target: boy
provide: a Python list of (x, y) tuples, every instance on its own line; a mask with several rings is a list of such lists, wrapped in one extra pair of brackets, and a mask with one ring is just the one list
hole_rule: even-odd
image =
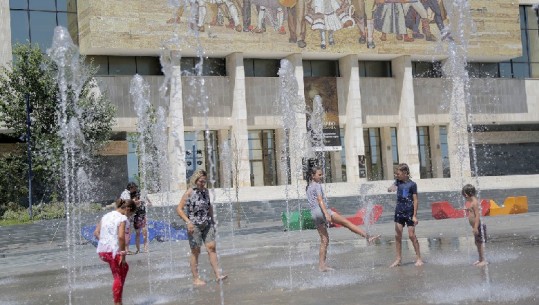
[(394, 184), (388, 188), (388, 192), (397, 191), (397, 204), (395, 210), (395, 214), (394, 218), (396, 235), (395, 234), (396, 248), (396, 259), (390, 267), (400, 266), (402, 258), (402, 235), (404, 226), (407, 225), (409, 237), (412, 242), (416, 255), (416, 259), (415, 266), (422, 266), (423, 262), (420, 255), (420, 249), (418, 240), (415, 233), (415, 227), (418, 223), (417, 216), (418, 204), (417, 187), (416, 183), (410, 180), (410, 171), (408, 165), (404, 163), (400, 163), (397, 167)]
[(472, 227), (476, 245), (478, 250), (479, 260), (472, 264), (480, 267), (488, 264), (484, 257), (484, 241), (485, 243), (487, 238), (486, 229), (486, 224), (481, 224), (480, 217), (480, 213), (478, 204), (478, 200), (476, 196), (477, 192), (474, 186), (470, 184), (466, 184), (462, 189), (462, 194), (465, 198), (466, 212), (469, 222)]

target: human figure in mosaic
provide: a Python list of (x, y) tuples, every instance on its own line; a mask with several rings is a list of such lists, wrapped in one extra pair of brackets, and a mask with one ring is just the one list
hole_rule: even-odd
[(353, 12), (351, 16), (355, 23), (358, 28), (360, 36), (358, 40), (359, 44), (365, 44), (366, 42), (367, 30), (366, 32), (367, 26), (367, 17), (365, 7), (365, 0), (350, 0), (353, 7)]
[[(353, 8), (348, 0), (344, 0), (340, 2), (336, 0), (312, 0), (308, 8), (308, 13), (305, 18), (311, 25), (311, 29), (320, 31), (321, 44), (320, 45), (321, 49), (326, 49), (326, 44), (335, 45), (334, 36), (334, 32), (344, 28), (352, 26), (354, 22), (351, 16)], [(328, 37), (326, 38), (326, 33)]]
[(408, 0), (376, 0), (376, 8), (373, 15), (374, 23), (374, 28), (382, 33), (380, 39), (382, 41), (387, 41), (387, 34), (395, 34), (397, 40), (403, 40), (406, 42), (412, 42), (415, 40), (407, 34), (407, 30), (405, 24), (405, 17), (403, 3), (401, 2)]
[(233, 1), (229, 0), (210, 0), (209, 3), (211, 3), (210, 8), (212, 12), (212, 20), (210, 23), (210, 25), (214, 26), (219, 24), (218, 18), (221, 11), (228, 18), (229, 24), (225, 27), (236, 30), (238, 32), (242, 32), (242, 27), (239, 20), (239, 12), (238, 7)]
[[(204, 26), (207, 13), (207, 5), (210, 4), (216, 5), (212, 8), (213, 17), (209, 25), (217, 25), (218, 23), (217, 18), (219, 10), (223, 4), (226, 6), (230, 23), (225, 27), (241, 32), (242, 28), (239, 19), (239, 11), (235, 3), (231, 0), (191, 0), (190, 4), (189, 25), (191, 29), (201, 32), (205, 32), (205, 26)], [(180, 23), (185, 9), (184, 4), (177, 9), (176, 17), (168, 20), (167, 23)]]
[(296, 0), (294, 1), (290, 1), (287, 5), (283, 5), (288, 8), (287, 9), (288, 16), (289, 40), (290, 43), (297, 43), (297, 47), (304, 48), (308, 45), (305, 41), (306, 33), (306, 22), (305, 18), (306, 8), (306, 0)]
[(252, 4), (257, 5), (258, 9), (257, 27), (252, 30), (252, 32), (260, 34), (266, 32), (266, 26), (265, 22), (269, 21), (274, 29), (280, 34), (285, 35), (286, 31), (283, 25), (284, 23), (284, 12), (283, 7), (278, 0), (252, 0)]
[(427, 12), (421, 1), (417, 0), (407, 0), (408, 2), (403, 4), (404, 12), (407, 17), (411, 10), (415, 11), (410, 13), (411, 18), (407, 18), (406, 23), (413, 25), (415, 25), (415, 19), (417, 15), (419, 15), (423, 34), (420, 33), (417, 27), (412, 26), (413, 33), (411, 37), (419, 39), (424, 39), (428, 41), (436, 41), (436, 37), (431, 33), (430, 28), (430, 24)]

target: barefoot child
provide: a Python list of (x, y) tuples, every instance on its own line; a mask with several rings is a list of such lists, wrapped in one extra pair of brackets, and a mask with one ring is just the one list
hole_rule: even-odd
[(142, 234), (144, 245), (144, 253), (148, 253), (148, 231), (146, 225), (147, 224), (146, 209), (147, 206), (151, 206), (151, 202), (146, 203), (145, 201), (141, 200), (140, 193), (137, 193), (133, 195), (132, 199), (135, 203), (137, 207), (133, 217), (133, 226), (135, 230), (135, 236), (136, 250), (135, 254), (140, 252), (140, 238)]
[(484, 266), (488, 264), (484, 257), (484, 241), (485, 243), (487, 238), (486, 231), (486, 225), (481, 223), (480, 216), (480, 212), (478, 204), (478, 200), (476, 196), (477, 192), (474, 186), (470, 184), (466, 184), (462, 189), (462, 194), (466, 199), (466, 208), (465, 210), (469, 220), (469, 222), (472, 227), (476, 245), (478, 250), (479, 258), (473, 265), (478, 266)]
[(415, 227), (418, 223), (417, 216), (418, 204), (417, 187), (416, 183), (410, 180), (410, 173), (408, 165), (404, 163), (398, 165), (395, 175), (396, 179), (393, 185), (388, 188), (389, 192), (397, 191), (397, 206), (396, 204), (394, 219), (396, 236), (395, 234), (396, 248), (396, 260), (389, 266), (392, 267), (400, 266), (402, 258), (402, 235), (404, 226), (408, 225), (408, 233), (409, 237), (412, 242), (416, 255), (416, 259), (415, 266), (422, 266), (423, 262), (420, 255), (420, 249), (418, 240), (415, 233)]
[(322, 170), (318, 167), (313, 167), (308, 174), (308, 184), (306, 188), (307, 197), (312, 216), (320, 237), (321, 242), (319, 252), (319, 271), (324, 272), (334, 270), (326, 265), (326, 258), (329, 241), (329, 237), (327, 229), (328, 225), (335, 223), (339, 224), (347, 228), (351, 231), (367, 239), (367, 242), (370, 243), (381, 236), (370, 237), (364, 230), (354, 225), (348, 220), (337, 213), (329, 209), (325, 195), (321, 184), (323, 176)]
[(114, 305), (122, 305), (122, 297), (125, 280), (129, 269), (126, 259), (126, 225), (129, 222), (128, 217), (133, 213), (136, 208), (135, 203), (131, 200), (118, 199), (116, 203), (116, 210), (110, 212), (104, 215), (95, 228), (94, 235), (98, 241), (97, 252), (101, 260), (109, 264), (113, 277), (113, 283), (112, 288)]

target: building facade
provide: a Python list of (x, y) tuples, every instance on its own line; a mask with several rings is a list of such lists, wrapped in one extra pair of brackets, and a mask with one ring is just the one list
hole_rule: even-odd
[[(134, 137), (138, 120), (128, 88), (134, 74), (140, 74), (149, 85), (152, 105), (167, 112), (168, 159), (171, 176), (168, 187), (171, 191), (184, 189), (191, 171), (204, 167), (212, 173), (215, 187), (229, 186), (231, 180), (240, 187), (294, 184), (303, 180), (302, 165), (309, 156), (306, 152), (307, 126), (316, 98), (323, 100), (324, 127), (332, 126), (333, 149), (319, 149), (314, 155), (324, 167), (327, 182), (355, 182), (392, 179), (395, 165), (404, 162), (410, 165), (414, 179), (447, 178), (475, 175), (492, 176), (539, 174), (539, 149), (539, 32), (537, 10), (538, 1), (473, 0), (465, 10), (454, 8), (451, 1), (434, 0), (406, 3), (363, 1), (306, 2), (302, 0), (274, 4), (227, 1), (216, 3), (195, 2), (189, 8), (169, 6), (172, 1), (108, 0), (0, 0), (2, 19), (0, 61), (4, 64), (12, 61), (11, 48), (15, 43), (36, 42), (44, 50), (50, 47), (55, 25), (65, 26), (88, 60), (99, 66), (98, 80), (103, 91), (117, 107), (115, 135), (104, 154), (108, 164), (125, 170), (125, 174), (108, 173), (105, 165), (103, 179), (110, 181), (109, 197), (138, 175), (138, 160)], [(289, 128), (279, 107), (285, 91), (308, 110), (293, 113), (295, 128)], [(465, 43), (466, 80), (450, 71), (453, 47)], [(290, 63), (295, 82), (284, 82), (283, 58)], [(466, 18), (459, 22), (451, 22), (451, 18)], [(460, 87), (465, 95), (455, 95)]]

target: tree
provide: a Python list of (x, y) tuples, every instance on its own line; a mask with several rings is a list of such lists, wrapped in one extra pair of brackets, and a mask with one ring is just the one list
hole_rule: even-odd
[[(30, 141), (32, 147), (33, 183), (40, 187), (42, 193), (37, 197), (63, 195), (60, 185), (62, 174), (61, 170), (64, 145), (59, 133), (60, 125), (58, 121), (60, 117), (59, 88), (56, 80), (57, 68), (47, 55), (43, 54), (37, 45), (19, 44), (14, 46), (13, 53), (14, 61), (6, 67), (0, 67), (0, 120), (11, 136), (24, 142)], [(115, 109), (105, 96), (96, 94), (97, 84), (90, 76), (84, 86), (78, 102), (78, 110), (70, 109), (69, 116), (74, 117), (76, 113), (85, 141), (77, 144), (81, 146), (81, 151), (89, 152), (91, 156), (97, 156), (98, 151), (109, 141), (114, 119)], [(26, 139), (26, 103), (25, 98), (28, 94), (31, 106), (31, 139)], [(5, 198), (5, 192), (13, 191), (15, 187), (20, 191), (20, 186), (8, 186), (3, 185), (0, 189), (0, 198)], [(10, 170), (2, 167), (7, 162), (0, 162), (0, 171)], [(91, 76), (95, 74), (96, 69), (90, 66)], [(80, 64), (85, 66), (84, 58), (80, 58)], [(28, 159), (24, 155), (23, 160), (27, 165)], [(87, 161), (89, 167), (92, 161)]]

